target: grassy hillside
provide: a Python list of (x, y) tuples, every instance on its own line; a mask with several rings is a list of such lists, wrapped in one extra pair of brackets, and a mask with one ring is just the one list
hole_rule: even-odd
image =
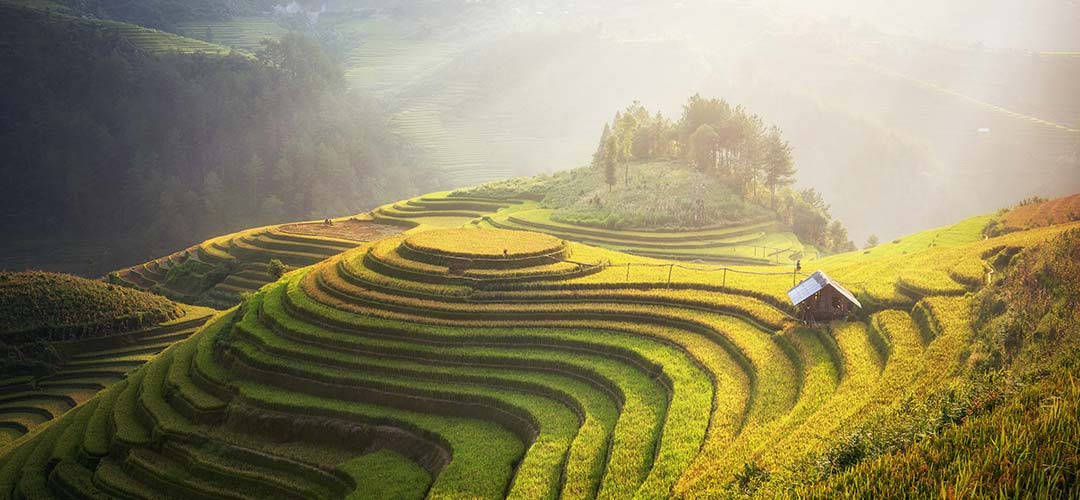
[(39, 272), (0, 273), (0, 374), (0, 450), (36, 427), (88, 401), (100, 390), (124, 378), (126, 373), (137, 368), (173, 342), (184, 339), (209, 318), (212, 311), (176, 304), (160, 296), (67, 275)]
[(1051, 200), (1029, 200), (1032, 202), (1023, 204), (1011, 210), (1002, 218), (1001, 225), (1004, 230), (1020, 230), (1080, 220), (1080, 194)]
[[(164, 491), (183, 492), (178, 496), (408, 498), (710, 498), (801, 491), (830, 498), (853, 490), (846, 479), (890, 497), (902, 490), (889, 488), (922, 452), (963, 439), (989, 445), (994, 421), (1015, 422), (1030, 396), (976, 383), (977, 353), (1001, 344), (971, 312), (983, 309), (981, 295), (1034, 272), (1020, 266), (1052, 241), (1074, 249), (1076, 222), (983, 239), (988, 216), (898, 239), (869, 250), (820, 258), (811, 267), (824, 269), (866, 300), (856, 319), (809, 327), (797, 324), (785, 293), (794, 276), (762, 268), (689, 265), (629, 255), (543, 235), (478, 228), (440, 229), (519, 210), (527, 201), (429, 195), (378, 209), (372, 217), (411, 227), (405, 234), (378, 239), (283, 276), (101, 395), (4, 451), (0, 492), (143, 497)], [(923, 429), (879, 457), (896, 463), (840, 461), (833, 452), (860, 429), (893, 429), (903, 435), (911, 428)], [(1065, 388), (1052, 364), (1030, 374), (1050, 392)], [(1044, 433), (1069, 425), (1068, 407), (1040, 416)], [(1039, 454), (1067, 471), (1066, 442)], [(1014, 349), (997, 367), (1035, 360)], [(1075, 482), (1063, 481), (1043, 491), (1075, 495)], [(934, 418), (940, 401), (951, 401), (946, 419)], [(814, 464), (823, 459), (836, 466), (820, 477)], [(988, 470), (978, 481), (985, 485), (1006, 473)], [(1027, 345), (1048, 347), (1036, 334)], [(1018, 434), (1017, 448), (1035, 440)], [(881, 463), (885, 474), (862, 468)]]
[(69, 275), (41, 272), (24, 272), (20, 273), (0, 272), (0, 338), (6, 342), (44, 340), (48, 341), (73, 340), (96, 336), (113, 331), (139, 328), (175, 318), (182, 313), (177, 305), (162, 297)]
[[(667, 160), (632, 164), (619, 169), (619, 181), (613, 186), (606, 186), (602, 170), (595, 168), (583, 168), (559, 172), (553, 175), (498, 181), (473, 188), (456, 191), (454, 196), (522, 197), (542, 197), (543, 207), (555, 209), (550, 218), (555, 222), (621, 230), (661, 228), (682, 229), (729, 225), (772, 219), (775, 215), (765, 208), (745, 200), (713, 176), (698, 172), (679, 162)], [(700, 207), (695, 204), (700, 199), (702, 203)]]

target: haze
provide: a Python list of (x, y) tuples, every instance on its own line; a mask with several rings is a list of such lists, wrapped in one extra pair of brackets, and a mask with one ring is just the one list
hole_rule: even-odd
[[(872, 233), (886, 239), (962, 217), (992, 211), (1032, 195), (1053, 196), (1080, 190), (1076, 156), (1080, 97), (1075, 91), (1080, 45), (1080, 6), (1068, 1), (923, 2), (775, 1), (597, 2), (469, 2), (456, 16), (426, 4), (400, 16), (404, 25), (423, 17), (412, 38), (438, 41), (404, 48), (402, 55), (414, 63), (408, 76), (389, 84), (378, 62), (364, 59), (364, 36), (346, 60), (369, 66), (349, 72), (351, 85), (371, 93), (393, 116), (391, 126), (427, 149), (435, 162), (453, 172), (452, 185), (465, 186), (496, 178), (559, 170), (588, 163), (603, 122), (633, 100), (676, 117), (686, 97), (695, 93), (723, 97), (779, 125), (794, 148), (800, 186), (819, 189), (858, 242)], [(371, 3), (330, 2), (320, 8), (322, 27), (332, 27), (334, 11), (373, 7)]]

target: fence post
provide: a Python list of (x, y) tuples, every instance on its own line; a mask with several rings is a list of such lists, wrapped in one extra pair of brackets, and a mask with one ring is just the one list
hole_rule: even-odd
[(628, 262), (627, 265), (626, 277), (626, 281), (629, 281), (630, 273), (630, 269), (632, 265), (633, 264)]
[(674, 264), (670, 264), (669, 267), (669, 271), (667, 281), (667, 287), (670, 288), (671, 281), (671, 277)]

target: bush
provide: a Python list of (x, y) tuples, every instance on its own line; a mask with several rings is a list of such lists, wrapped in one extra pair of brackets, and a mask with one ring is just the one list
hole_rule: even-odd
[(36, 272), (0, 273), (0, 335), (7, 344), (25, 344), (39, 340), (56, 341), (77, 339), (135, 329), (159, 323), (180, 316), (183, 310), (164, 297), (106, 283), (58, 273)]
[(267, 265), (267, 273), (276, 280), (281, 278), (287, 270), (285, 265), (278, 259), (270, 259)]
[(238, 271), (240, 264), (234, 260), (230, 260), (217, 265), (211, 270), (202, 276), (202, 289), (209, 289), (225, 280), (228, 276)]

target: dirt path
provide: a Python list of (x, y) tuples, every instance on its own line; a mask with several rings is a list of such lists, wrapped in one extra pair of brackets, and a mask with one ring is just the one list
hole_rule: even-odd
[(331, 237), (359, 241), (372, 241), (402, 233), (407, 228), (368, 221), (351, 220), (337, 221), (330, 225), (318, 222), (312, 223), (299, 223), (280, 226), (280, 230), (291, 233)]

